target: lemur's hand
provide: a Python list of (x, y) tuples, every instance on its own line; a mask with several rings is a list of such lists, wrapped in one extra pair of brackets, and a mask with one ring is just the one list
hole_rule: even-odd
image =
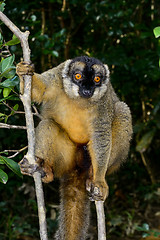
[(31, 64), (29, 64), (26, 62), (22, 61), (16, 65), (16, 74), (17, 72), (18, 76), (29, 75), (33, 75), (34, 73), (34, 66), (31, 62)]
[(31, 77), (34, 73), (34, 66), (33, 64), (29, 64), (23, 61), (22, 61), (16, 65), (16, 72), (20, 79), (20, 93), (23, 94), (24, 90), (24, 85), (23, 76), (26, 75), (31, 75)]

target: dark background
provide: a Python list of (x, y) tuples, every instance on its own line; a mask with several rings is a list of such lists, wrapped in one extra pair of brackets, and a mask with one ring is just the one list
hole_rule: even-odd
[[(115, 1), (107, 0), (102, 1), (86, 0), (70, 0), (66, 1), (56, 0), (39, 1), (35, 0), (14, 0), (7, 1), (4, 13), (23, 31), (30, 30), (29, 42), (31, 50), (31, 58), (35, 66), (36, 72), (40, 73), (56, 65), (69, 58), (84, 55), (95, 57), (108, 64), (111, 72), (111, 82), (119, 97), (128, 104), (131, 109), (133, 119), (134, 135), (128, 160), (117, 173), (107, 178), (110, 186), (110, 195), (105, 204), (106, 222), (108, 235), (108, 239), (114, 240), (121, 239), (140, 239), (144, 236), (148, 236), (147, 240), (160, 239), (160, 131), (160, 73), (158, 64), (160, 52), (160, 41), (154, 37), (153, 29), (160, 25), (160, 4), (158, 0), (119, 0)], [(32, 179), (28, 177), (20, 178), (4, 166), (2, 167), (9, 175), (8, 183), (4, 185), (0, 182), (0, 239), (5, 240), (19, 239), (23, 240), (39, 239), (38, 230), (37, 207), (34, 192)], [(55, 179), (55, 182), (44, 186), (47, 211), (49, 234), (51, 240), (57, 226), (58, 202), (59, 202), (58, 189), (59, 182)], [(25, 130), (0, 129), (0, 151), (14, 149), (19, 149), (27, 145)], [(8, 114), (7, 123), (25, 125), (23, 114), (10, 114), (10, 109), (0, 101), (0, 112)], [(91, 226), (88, 239), (97, 239), (96, 216), (94, 204), (92, 204)], [(19, 62), (22, 54), (20, 45), (10, 46), (9, 51), (15, 55), (15, 64)], [(12, 34), (5, 26), (1, 25), (1, 32), (5, 41), (12, 39)], [(19, 100), (6, 100), (5, 103), (12, 107), (18, 104), (20, 110), (24, 110)], [(21, 160), (25, 151), (13, 159), (17, 162)], [(0, 118), (2, 122), (6, 120)]]

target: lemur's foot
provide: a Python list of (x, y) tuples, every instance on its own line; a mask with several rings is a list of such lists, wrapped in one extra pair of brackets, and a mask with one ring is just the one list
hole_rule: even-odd
[(34, 172), (35, 172), (37, 171), (39, 166), (36, 164), (30, 164), (27, 158), (25, 156), (19, 163), (19, 164), (21, 171), (22, 174), (32, 176)]
[(105, 201), (105, 200), (108, 196), (109, 192), (109, 188), (106, 182), (93, 182), (92, 180), (88, 179), (86, 183), (86, 190), (88, 191), (89, 195), (90, 202), (91, 201)]
[(36, 158), (36, 163), (34, 164), (30, 164), (27, 158), (25, 156), (19, 163), (21, 171), (22, 174), (26, 175), (33, 176), (34, 173), (36, 172), (40, 172), (42, 179), (43, 182), (48, 183), (52, 181), (53, 181), (53, 172), (50, 166), (46, 165), (43, 160), (37, 157)]

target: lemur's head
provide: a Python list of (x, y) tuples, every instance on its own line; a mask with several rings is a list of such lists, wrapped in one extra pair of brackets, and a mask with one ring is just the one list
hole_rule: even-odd
[(80, 56), (82, 57), (77, 57), (71, 60), (67, 60), (64, 65), (64, 70), (63, 68), (62, 75), (63, 79), (64, 89), (67, 95), (72, 98), (86, 98), (96, 100), (100, 99), (105, 93), (107, 89), (107, 85), (109, 80), (109, 75), (110, 75), (109, 71), (108, 66), (103, 64), (100, 60), (93, 58), (85, 56)]

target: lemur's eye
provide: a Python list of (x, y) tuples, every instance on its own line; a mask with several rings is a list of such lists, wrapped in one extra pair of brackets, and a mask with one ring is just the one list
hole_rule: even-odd
[(77, 73), (75, 76), (76, 79), (79, 80), (83, 77), (82, 76), (80, 73)]
[(94, 79), (95, 82), (98, 83), (100, 82), (101, 78), (98, 76), (97, 75)]

